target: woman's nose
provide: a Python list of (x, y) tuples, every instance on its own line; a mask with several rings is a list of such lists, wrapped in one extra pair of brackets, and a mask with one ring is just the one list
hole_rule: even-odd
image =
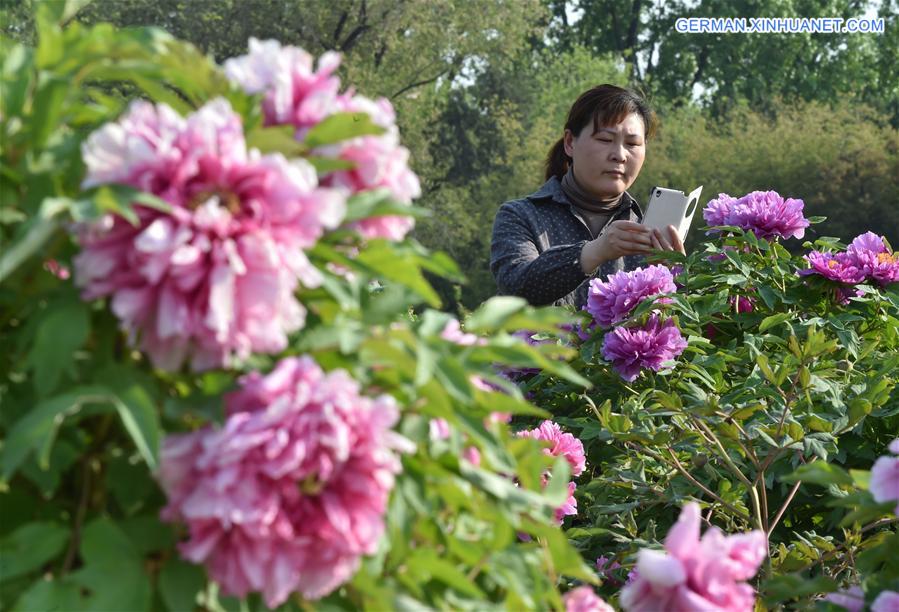
[(610, 160), (618, 162), (623, 162), (626, 158), (626, 154), (625, 149), (623, 145), (616, 145), (611, 148), (610, 155)]

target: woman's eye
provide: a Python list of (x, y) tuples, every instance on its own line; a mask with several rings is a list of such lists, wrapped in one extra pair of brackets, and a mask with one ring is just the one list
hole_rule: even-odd
[(606, 138), (600, 138), (599, 141), (608, 143), (612, 142), (612, 139)]

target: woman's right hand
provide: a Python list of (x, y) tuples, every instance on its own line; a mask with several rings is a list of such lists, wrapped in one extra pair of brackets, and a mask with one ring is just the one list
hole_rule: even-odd
[(617, 259), (623, 256), (646, 254), (653, 250), (652, 231), (639, 223), (623, 220), (619, 220), (611, 222), (598, 237), (585, 245), (581, 253), (581, 266), (585, 274), (592, 274), (595, 269), (604, 262)]

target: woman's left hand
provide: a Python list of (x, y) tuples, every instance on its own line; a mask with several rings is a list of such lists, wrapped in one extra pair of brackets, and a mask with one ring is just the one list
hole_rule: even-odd
[(683, 244), (676, 229), (673, 225), (668, 225), (665, 232), (655, 227), (652, 231), (652, 235), (651, 239), (653, 248), (664, 251), (676, 251), (685, 255), (685, 249)]

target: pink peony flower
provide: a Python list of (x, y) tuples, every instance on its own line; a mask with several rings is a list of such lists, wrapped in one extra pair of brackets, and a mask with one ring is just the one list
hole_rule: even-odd
[(852, 258), (843, 253), (834, 254), (816, 251), (812, 251), (804, 257), (811, 266), (809, 269), (801, 270), (797, 274), (804, 276), (815, 274), (834, 281), (850, 284), (855, 284), (864, 280), (864, 272), (855, 267)]
[(689, 503), (683, 509), (678, 521), (669, 532), (665, 542), (666, 552), (644, 549), (639, 552), (635, 580), (629, 580), (621, 592), (620, 600), (623, 610), (637, 612), (693, 612), (697, 610), (726, 610), (734, 612), (752, 612), (755, 603), (754, 590), (745, 581), (753, 576), (767, 553), (767, 544), (765, 534), (759, 531), (727, 537), (715, 527), (709, 528), (700, 540), (700, 510), (697, 503)]
[[(342, 188), (354, 193), (378, 189), (387, 189), (395, 201), (402, 204), (409, 204), (421, 194), (419, 178), (409, 167), (409, 151), (400, 145), (394, 110), (387, 98), (373, 100), (348, 92), (339, 95), (340, 80), (332, 75), (340, 63), (339, 53), (327, 52), (319, 60), (317, 71), (313, 69), (311, 56), (303, 50), (292, 46), (282, 46), (276, 41), (259, 41), (251, 38), (248, 55), (225, 61), (226, 76), (250, 93), (265, 93), (263, 105), (267, 125), (291, 125), (296, 127), (296, 139), (303, 141), (312, 126), (334, 113), (368, 114), (374, 123), (384, 129), (383, 134), (362, 136), (315, 148), (311, 151), (312, 155), (352, 162), (354, 168), (337, 170), (324, 174), (321, 178), (322, 185)], [(400, 241), (414, 226), (414, 218), (407, 216), (387, 215), (364, 219), (351, 224), (365, 239), (383, 238)]]
[(882, 591), (871, 605), (871, 612), (899, 612), (899, 593), (892, 591)]
[(175, 371), (188, 359), (196, 371), (230, 364), (254, 352), (275, 353), (287, 347), (287, 334), (304, 326), (305, 310), (293, 295), (299, 284), (316, 287), (321, 277), (303, 253), (327, 230), (340, 224), (345, 212), (345, 196), (336, 190), (319, 188), (313, 167), (301, 160), (290, 162), (280, 155), (262, 155), (246, 149), (240, 119), (225, 100), (219, 99), (209, 103), (184, 120), (166, 106), (136, 101), (120, 121), (108, 124), (90, 136), (82, 148), (87, 171), (84, 187), (111, 182), (123, 183), (154, 194), (172, 206), (168, 213), (136, 204), (137, 226), (113, 214), (78, 230), (82, 251), (74, 259), (75, 279), (85, 300), (111, 296), (111, 307), (134, 344), (147, 353), (156, 367)]
[(478, 448), (474, 446), (468, 446), (463, 449), (462, 454), (462, 459), (470, 463), (475, 466), (480, 466), (481, 460), (481, 454)]
[[(582, 442), (570, 434), (562, 431), (559, 425), (549, 420), (544, 420), (538, 428), (532, 430), (520, 431), (517, 436), (551, 442), (551, 446), (544, 448), (543, 453), (554, 456), (564, 456), (571, 467), (571, 477), (576, 477), (584, 472), (586, 465), (586, 458)], [(577, 485), (573, 482), (568, 482), (568, 497), (560, 507), (555, 510), (555, 518), (560, 524), (565, 516), (577, 514), (577, 502), (574, 495)], [(543, 478), (543, 486), (547, 484), (548, 478), (544, 473)]]
[(703, 217), (709, 226), (716, 226), (729, 225), (730, 212), (738, 200), (728, 195), (729, 194), (720, 193), (717, 199), (713, 199), (709, 201), (703, 211)]
[(162, 512), (163, 520), (186, 522), (189, 538), (178, 547), (188, 561), (205, 564), (210, 575), (228, 594), (240, 597), (259, 590), (272, 609), (297, 590), (307, 599), (320, 599), (351, 578), (359, 566), (361, 556), (374, 553), (384, 530), (384, 515), (395, 475), (401, 468), (396, 450), (409, 450), (409, 442), (390, 430), (399, 417), (395, 401), (389, 395), (372, 399), (359, 394), (359, 385), (342, 370), (324, 373), (310, 357), (286, 358), (267, 376), (254, 372), (240, 379), (240, 388), (226, 398), (227, 417), (223, 427), (208, 426), (192, 433), (168, 436), (163, 442), (158, 479), (169, 500)]
[(890, 252), (883, 238), (871, 232), (866, 232), (853, 240), (847, 248), (846, 255), (855, 267), (864, 275), (876, 281), (883, 286), (892, 283), (899, 282), (899, 255)]
[[(892, 501), (899, 501), (899, 457), (886, 455), (877, 459), (871, 470), (869, 489), (876, 502), (881, 503)], [(889, 448), (892, 453), (899, 455), (899, 438), (890, 444)], [(894, 511), (899, 516), (899, 502)]]
[(864, 608), (864, 593), (859, 586), (853, 586), (847, 589), (826, 595), (823, 600), (844, 608), (849, 612), (861, 612)]
[[(386, 187), (396, 202), (408, 204), (421, 195), (420, 183), (416, 174), (409, 167), (409, 150), (399, 144), (399, 134), (392, 105), (384, 98), (374, 101), (359, 95), (341, 98), (338, 103), (339, 111), (368, 114), (374, 122), (385, 130), (384, 134), (363, 136), (315, 149), (312, 154), (349, 161), (355, 165), (352, 169), (336, 170), (323, 177), (322, 184), (330, 186), (343, 187), (354, 193)], [(395, 241), (402, 240), (414, 226), (414, 217), (389, 215), (367, 218), (352, 224), (365, 238), (384, 238)]]
[(729, 225), (739, 227), (747, 231), (752, 231), (758, 238), (802, 238), (809, 223), (803, 214), (804, 204), (802, 200), (789, 198), (785, 199), (774, 191), (754, 191), (738, 199), (734, 199), (726, 194), (720, 194), (718, 199), (710, 201), (703, 213), (705, 219), (711, 225)]
[(675, 293), (677, 289), (670, 270), (662, 265), (654, 265), (646, 268), (638, 268), (629, 272), (622, 271), (609, 275), (605, 283), (597, 279), (590, 280), (586, 309), (594, 318), (598, 324), (606, 327), (625, 319), (643, 300), (668, 293)]
[(333, 75), (340, 63), (340, 55), (335, 52), (326, 52), (319, 58), (317, 67), (313, 66), (313, 57), (300, 47), (282, 46), (275, 40), (262, 41), (250, 37), (248, 55), (226, 60), (223, 66), (226, 77), (251, 94), (263, 93), (263, 111), (265, 126), (292, 125), (297, 128), (298, 139), (302, 140), (309, 129), (336, 111), (340, 79)]
[(429, 436), (432, 441), (444, 440), (450, 437), (450, 429), (449, 424), (444, 418), (434, 418), (429, 420)]
[(563, 601), (565, 606), (565, 612), (614, 612), (614, 609), (597, 595), (590, 586), (584, 585), (567, 592), (563, 597)]
[(487, 339), (479, 337), (474, 334), (464, 332), (461, 327), (460, 322), (456, 319), (450, 319), (447, 323), (440, 335), (444, 340), (463, 346), (481, 345), (482, 346), (487, 344)]
[(687, 346), (686, 341), (672, 319), (663, 321), (654, 313), (644, 326), (626, 327), (617, 327), (605, 336), (602, 349), (603, 358), (611, 362), (616, 371), (627, 381), (634, 381), (644, 367), (656, 371), (662, 370), (666, 363), (680, 355)]
[(544, 448), (544, 453), (548, 455), (557, 456), (563, 455), (568, 461), (571, 468), (572, 477), (577, 477), (584, 472), (586, 465), (586, 459), (583, 445), (581, 441), (569, 433), (563, 432), (558, 424), (549, 420), (544, 420), (538, 428), (518, 432), (518, 436), (539, 440), (551, 442), (551, 446)]

